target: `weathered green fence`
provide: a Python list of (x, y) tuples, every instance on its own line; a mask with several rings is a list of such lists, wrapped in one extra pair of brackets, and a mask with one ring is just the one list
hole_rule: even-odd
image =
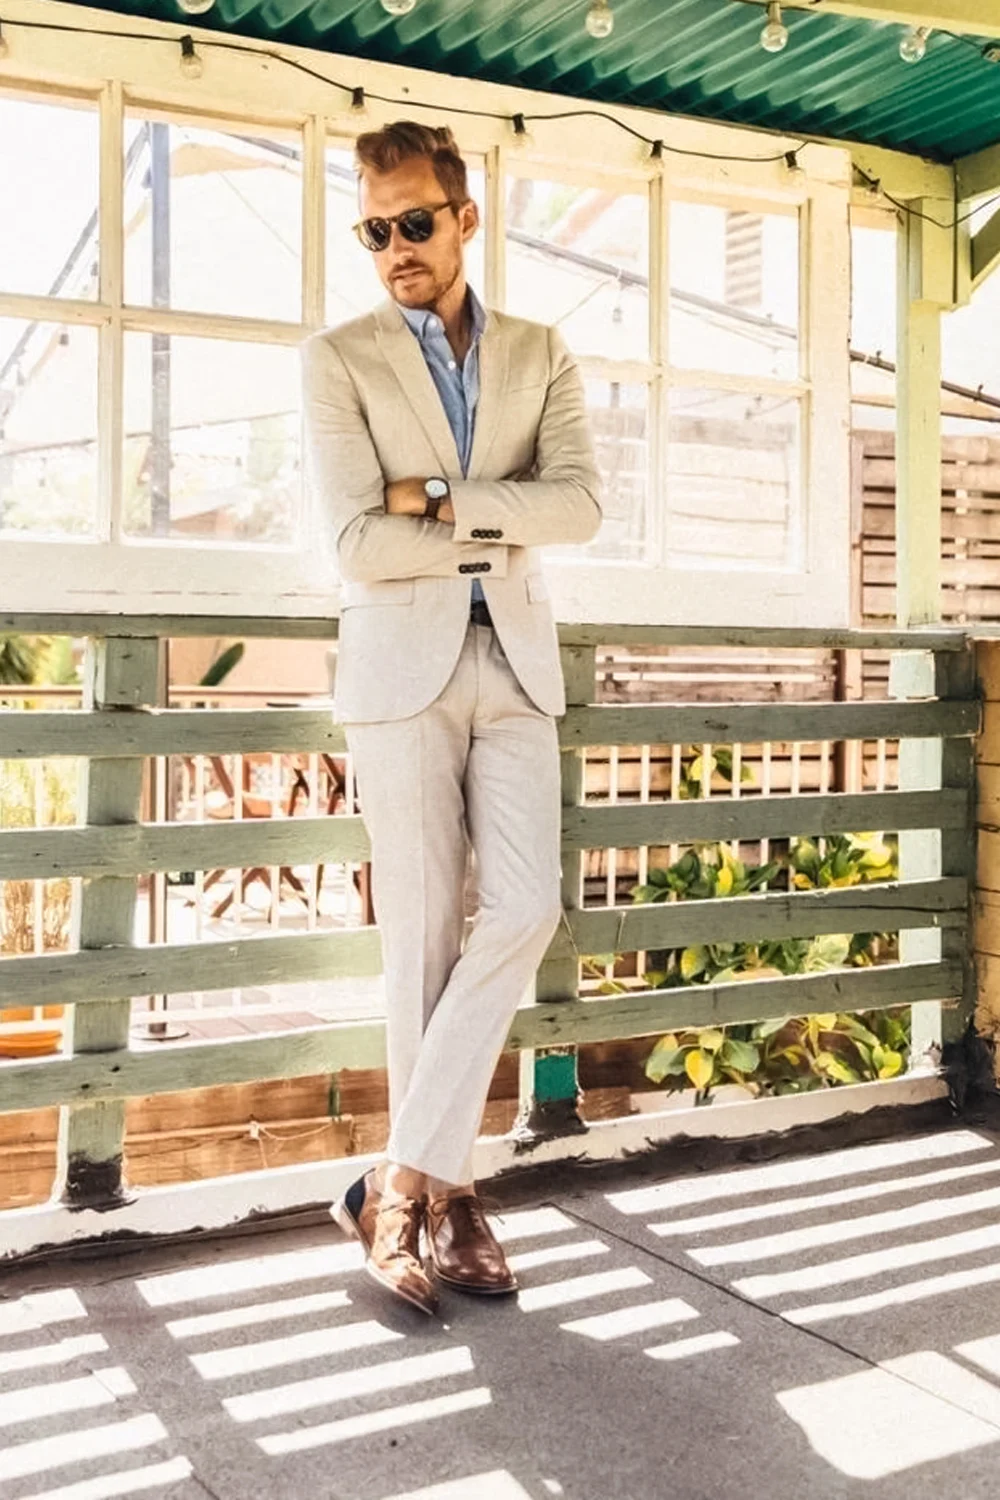
[[(518, 1011), (507, 1045), (523, 1052), (522, 1134), (577, 1130), (575, 1044), (646, 1035), (687, 1026), (755, 1021), (780, 1016), (949, 1001), (947, 1034), (963, 1028), (969, 1016), (968, 907), (972, 858), (973, 738), (980, 717), (970, 650), (961, 632), (731, 630), (586, 625), (560, 628), (570, 708), (562, 722), (564, 819), (563, 890), (566, 918), (538, 974), (537, 1003)], [(192, 826), (140, 823), (144, 756), (345, 750), (343, 735), (326, 710), (185, 710), (156, 708), (158, 641), (164, 637), (232, 635), (335, 637), (332, 621), (197, 618), (0, 615), (0, 630), (85, 636), (89, 641), (83, 710), (0, 712), (0, 760), (74, 756), (87, 761), (80, 827), (0, 830), (0, 880), (83, 876), (78, 951), (0, 960), (0, 1006), (73, 1005), (69, 1055), (0, 1064), (0, 1112), (63, 1104), (59, 1182), (63, 1201), (72, 1206), (112, 1204), (121, 1191), (125, 1099), (131, 1096), (218, 1084), (379, 1066), (385, 1055), (382, 1023), (345, 1023), (257, 1038), (137, 1051), (128, 1048), (132, 997), (378, 973), (379, 937), (375, 928), (138, 947), (132, 941), (138, 877), (159, 871), (364, 860), (368, 844), (360, 817), (342, 816)], [(583, 909), (583, 850), (836, 833), (861, 829), (901, 831), (910, 840), (900, 882), (657, 905)], [(617, 643), (818, 646), (914, 653), (906, 702), (602, 706), (595, 703), (595, 649)], [(859, 740), (885, 736), (911, 746), (900, 791), (585, 805), (581, 750), (589, 746)], [(593, 998), (580, 996), (579, 954), (667, 949), (693, 944), (874, 930), (942, 932), (940, 952), (886, 966)]]

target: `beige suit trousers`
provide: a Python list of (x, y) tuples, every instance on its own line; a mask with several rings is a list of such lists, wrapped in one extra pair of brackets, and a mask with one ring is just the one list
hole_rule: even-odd
[[(373, 898), (381, 932), (387, 1003), (387, 1044), (391, 1128), (387, 1158), (455, 1185), (472, 1181), (472, 1154), (490, 1082), (511, 1022), (560, 919), (560, 776), (556, 721), (539, 710), (520, 687), (492, 628), (470, 625), (454, 672), (442, 692), (426, 709), (407, 719), (345, 725), (372, 850)], [(470, 842), (475, 862), (480, 906), (464, 946), (466, 870)]]

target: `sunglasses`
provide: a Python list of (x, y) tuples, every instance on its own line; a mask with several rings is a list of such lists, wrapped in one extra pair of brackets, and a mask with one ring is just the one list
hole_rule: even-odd
[(364, 218), (352, 226), (362, 245), (373, 254), (385, 251), (391, 243), (393, 225), (398, 224), (402, 237), (410, 243), (424, 243), (432, 237), (435, 229), (435, 215), (447, 208), (455, 208), (461, 205), (456, 200), (448, 200), (440, 205), (415, 207), (393, 216)]

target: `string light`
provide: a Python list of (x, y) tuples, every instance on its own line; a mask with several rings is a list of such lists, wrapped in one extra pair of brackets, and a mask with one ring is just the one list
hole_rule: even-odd
[(352, 95), (350, 108), (352, 113), (356, 115), (367, 115), (367, 108), (366, 95), (363, 87), (357, 86), (350, 91)]
[(805, 172), (799, 161), (797, 151), (790, 150), (785, 153), (785, 161), (787, 170), (790, 176), (800, 178), (805, 176)]
[(527, 128), (524, 113), (516, 113), (510, 118), (514, 134), (513, 144), (516, 149), (523, 150), (529, 148), (532, 143), (532, 138)]
[(195, 50), (193, 38), (188, 34), (180, 38), (181, 51), (180, 70), (188, 79), (197, 80), (203, 76), (203, 62)]
[(786, 48), (789, 38), (789, 33), (782, 21), (782, 14), (780, 0), (770, 0), (767, 9), (768, 19), (760, 34), (760, 46), (769, 53), (778, 53)]
[(216, 0), (177, 0), (179, 9), (189, 15), (199, 15), (211, 10)]
[(390, 15), (394, 17), (401, 17), (410, 13), (415, 7), (417, 0), (381, 0), (382, 8)]
[(912, 26), (907, 29), (899, 44), (899, 55), (902, 61), (912, 64), (920, 62), (926, 56), (927, 46), (927, 39), (930, 33), (930, 28), (921, 26)]
[(604, 39), (610, 35), (614, 26), (614, 15), (608, 0), (593, 0), (586, 17), (585, 27), (590, 36), (596, 39)]

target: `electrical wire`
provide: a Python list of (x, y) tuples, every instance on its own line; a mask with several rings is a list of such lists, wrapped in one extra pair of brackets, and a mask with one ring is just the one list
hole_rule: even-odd
[(855, 162), (854, 170), (867, 186), (891, 203), (898, 211), (930, 223), (943, 230), (952, 230), (965, 223), (977, 214), (1000, 203), (1000, 192), (978, 204), (947, 222), (942, 222), (932, 215), (912, 207), (904, 201), (897, 199), (884, 190), (879, 179), (873, 177)]
[[(361, 99), (399, 107), (435, 110), (454, 115), (493, 120), (513, 125), (513, 114), (449, 104), (445, 106), (411, 97), (398, 98), (347, 85), (301, 62), (267, 46), (251, 47), (238, 42), (199, 37), (196, 45), (200, 49), (214, 49), (240, 53), (258, 59), (266, 57), (342, 92), (352, 101), (360, 95)], [(751, 164), (771, 164), (783, 161), (789, 162), (811, 142), (803, 140), (793, 147), (766, 155), (746, 155), (707, 152), (671, 145), (660, 138), (648, 136), (610, 113), (589, 108), (544, 114), (518, 113), (524, 123), (573, 118), (592, 118), (604, 120), (650, 148), (651, 158), (658, 159), (665, 153), (698, 159)], [(139, 34), (115, 28), (72, 27), (53, 22), (28, 21), (6, 22), (0, 16), (0, 27), (50, 31), (73, 35), (87, 35), (148, 42), (176, 47), (182, 38)]]

